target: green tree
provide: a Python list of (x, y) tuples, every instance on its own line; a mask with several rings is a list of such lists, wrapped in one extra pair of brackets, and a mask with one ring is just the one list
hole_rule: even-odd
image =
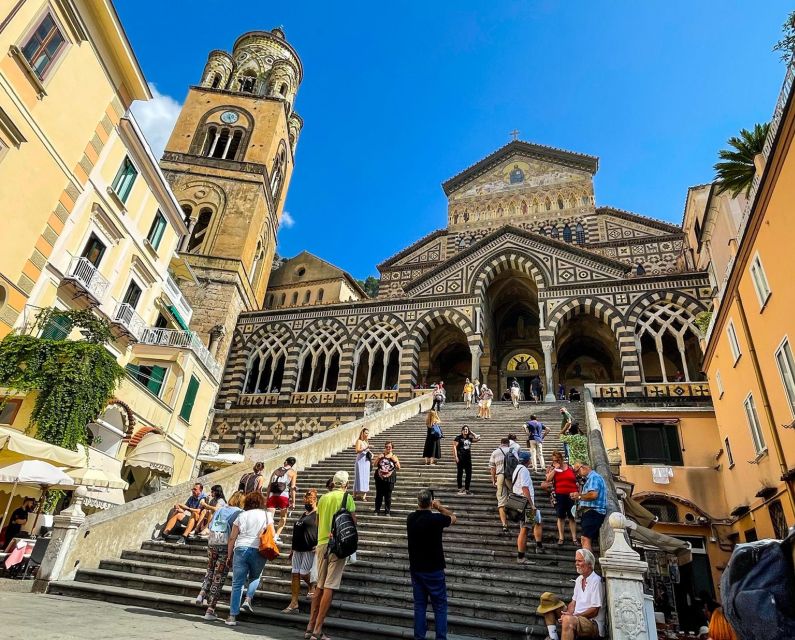
[(781, 60), (788, 65), (792, 63), (795, 58), (795, 10), (788, 15), (788, 17), (782, 26), (783, 38), (776, 43), (772, 50), (781, 52)]
[(380, 280), (371, 275), (366, 278), (365, 280), (357, 279), (357, 282), (369, 297), (373, 298), (377, 297), (379, 289), (380, 284)]
[(744, 191), (746, 196), (749, 194), (755, 173), (754, 157), (762, 151), (769, 128), (769, 123), (761, 124), (756, 123), (751, 131), (742, 128), (739, 137), (733, 135), (728, 141), (729, 149), (723, 149), (719, 151), (720, 161), (714, 165), (718, 187), (718, 194), (728, 190), (735, 196)]

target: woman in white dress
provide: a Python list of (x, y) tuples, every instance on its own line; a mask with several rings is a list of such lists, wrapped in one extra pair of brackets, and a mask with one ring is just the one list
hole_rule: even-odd
[(364, 427), (361, 431), (355, 443), (356, 459), (355, 463), (354, 484), (353, 493), (355, 499), (360, 499), (366, 502), (366, 495), (369, 490), (369, 485), (371, 473), (371, 465), (372, 453), (369, 446), (369, 430)]

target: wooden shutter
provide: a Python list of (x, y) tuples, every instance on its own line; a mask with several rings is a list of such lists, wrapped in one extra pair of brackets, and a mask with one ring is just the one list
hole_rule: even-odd
[(625, 425), (622, 425), (622, 427), (624, 446), (624, 451), (626, 462), (626, 464), (640, 464), (636, 434), (634, 425)]
[(185, 421), (189, 421), (199, 386), (199, 380), (194, 376), (192, 375), (185, 395), (180, 413), (180, 417)]
[(669, 461), (671, 465), (683, 465), (683, 459), (680, 439), (677, 425), (664, 425), (666, 442), (667, 442)]

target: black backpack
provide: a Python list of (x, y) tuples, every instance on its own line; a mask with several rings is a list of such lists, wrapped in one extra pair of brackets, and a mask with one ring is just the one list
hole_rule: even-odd
[(275, 471), (271, 477), (271, 480), (269, 488), (269, 492), (275, 494), (280, 494), (284, 492), (287, 486), (287, 480), (288, 478), (287, 473), (288, 469), (285, 467), (281, 467)]
[(238, 488), (238, 491), (242, 491), (245, 493), (249, 493), (255, 490), (257, 483), (258, 479), (260, 476), (258, 473), (250, 472), (243, 475), (240, 480)]
[(346, 558), (357, 551), (358, 543), (358, 531), (352, 515), (347, 508), (347, 500), (349, 495), (347, 490), (343, 496), (340, 508), (333, 516), (331, 526), (331, 530), (328, 545), (328, 551), (332, 553), (341, 559)]
[(791, 533), (785, 540), (764, 540), (737, 545), (721, 579), (721, 590), (724, 612), (732, 626), (742, 640), (777, 640), (785, 638), (795, 638), (795, 572), (793, 568), (792, 549), (795, 542), (795, 533)]
[(504, 463), (503, 476), (506, 478), (510, 478), (512, 483), (512, 479), (514, 476), (514, 471), (517, 467), (519, 463), (518, 458), (514, 455), (512, 450), (509, 448), (507, 455), (503, 450), (504, 459)]

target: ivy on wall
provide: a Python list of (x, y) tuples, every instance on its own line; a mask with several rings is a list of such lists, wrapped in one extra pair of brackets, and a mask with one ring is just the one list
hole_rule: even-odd
[(57, 310), (49, 308), (39, 312), (33, 331), (36, 335), (54, 322), (71, 330), (78, 329), (83, 337), (77, 340), (44, 338), (18, 333), (9, 334), (0, 343), (0, 385), (22, 393), (37, 392), (29, 427), (39, 439), (73, 450), (77, 450), (77, 444), (87, 444), (87, 424), (93, 421), (104, 411), (125, 371), (105, 346), (112, 338), (109, 323), (89, 310)]
[(561, 441), (567, 444), (569, 449), (569, 461), (573, 463), (578, 460), (589, 464), (588, 443), (586, 435), (561, 435)]

